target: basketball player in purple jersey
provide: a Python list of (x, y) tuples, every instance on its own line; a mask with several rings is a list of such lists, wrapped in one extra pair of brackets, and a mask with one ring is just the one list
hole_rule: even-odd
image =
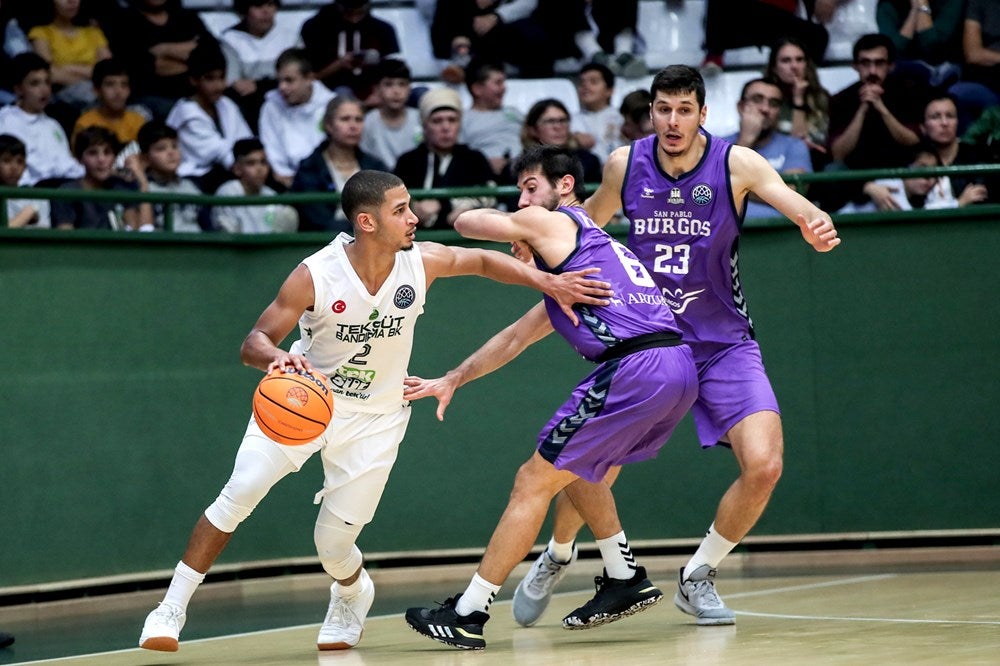
[[(699, 625), (733, 625), (736, 616), (720, 599), (713, 584), (718, 565), (758, 521), (782, 472), (783, 435), (777, 402), (765, 372), (742, 290), (738, 268), (738, 241), (747, 202), (751, 195), (770, 204), (798, 226), (805, 240), (818, 252), (828, 252), (841, 243), (829, 215), (787, 186), (765, 159), (752, 149), (730, 144), (702, 130), (706, 114), (704, 81), (696, 69), (674, 64), (657, 73), (651, 85), (653, 134), (614, 151), (607, 162), (600, 187), (584, 205), (595, 222), (603, 226), (620, 207), (630, 222), (629, 247), (649, 270), (673, 312), (698, 366), (699, 396), (692, 410), (701, 446), (710, 447), (721, 442), (730, 446), (738, 461), (741, 474), (724, 495), (705, 538), (680, 574), (674, 602), (680, 610), (696, 617)], [(576, 556), (574, 540), (584, 521), (564, 494), (557, 498), (553, 538), (515, 592), (513, 607), (514, 619), (523, 626), (533, 625), (544, 611), (554, 588)]]
[(558, 274), (578, 266), (599, 267), (601, 279), (612, 284), (614, 295), (608, 306), (575, 306), (581, 322), (576, 328), (548, 298), (495, 337), (458, 367), (439, 379), (406, 378), (404, 396), (409, 400), (436, 395), (440, 419), (457, 388), (498, 368), (554, 329), (583, 357), (597, 364), (541, 431), (536, 452), (518, 471), (510, 499), (468, 589), (435, 609), (410, 608), (405, 620), (418, 633), (453, 646), (468, 649), (484, 649), (483, 628), (491, 602), (514, 567), (530, 552), (553, 497), (564, 488), (583, 514), (597, 540), (606, 567), (594, 598), (562, 620), (564, 628), (579, 629), (601, 625), (650, 607), (663, 597), (632, 556), (605, 477), (620, 465), (653, 458), (696, 398), (697, 379), (693, 359), (656, 284), (634, 254), (598, 227), (581, 208), (583, 173), (579, 160), (564, 149), (546, 145), (526, 152), (513, 165), (521, 192), (518, 212), (511, 214), (484, 209), (462, 213), (454, 227), (466, 238), (527, 243), (539, 269)]

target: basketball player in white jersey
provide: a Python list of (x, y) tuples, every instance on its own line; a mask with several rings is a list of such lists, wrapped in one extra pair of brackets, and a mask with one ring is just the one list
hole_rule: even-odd
[[(563, 280), (537, 270), (503, 253), (413, 241), (418, 220), (410, 208), (410, 196), (402, 181), (390, 173), (364, 170), (351, 177), (342, 190), (342, 207), (354, 226), (354, 238), (344, 233), (296, 267), (286, 279), (273, 302), (265, 309), (240, 348), (244, 364), (266, 371), (320, 371), (330, 378), (335, 399), (333, 420), (323, 435), (306, 445), (284, 446), (267, 439), (251, 417), (227, 485), (196, 524), (163, 601), (147, 617), (139, 642), (141, 648), (176, 652), (188, 602), (237, 527), (281, 478), (298, 470), (311, 455), (320, 452), (326, 477), (314, 503), (321, 504), (314, 534), (319, 560), (333, 579), (330, 605), (316, 643), (320, 650), (345, 649), (357, 645), (374, 595), (374, 584), (362, 565), (362, 553), (354, 543), (365, 524), (372, 520), (410, 417), (410, 406), (402, 397), (416, 319), (422, 312), (427, 289), (436, 278), (479, 274), (497, 281), (528, 286), (555, 297), (574, 322), (573, 303), (605, 305), (609, 285), (586, 277), (595, 268), (564, 275)], [(278, 346), (298, 324), (300, 337), (287, 352)]]

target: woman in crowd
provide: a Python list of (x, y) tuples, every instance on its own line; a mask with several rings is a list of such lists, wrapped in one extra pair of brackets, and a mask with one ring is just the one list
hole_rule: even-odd
[(584, 166), (584, 181), (588, 184), (600, 183), (602, 176), (602, 168), (599, 159), (589, 151), (579, 147), (570, 130), (570, 113), (562, 102), (554, 98), (546, 98), (535, 103), (526, 115), (521, 129), (521, 142), (524, 150), (537, 145), (553, 145), (574, 150)]
[(52, 19), (49, 23), (36, 26), (29, 31), (28, 37), (35, 52), (51, 64), (51, 76), (56, 98), (80, 109), (94, 102), (96, 98), (91, 80), (94, 65), (99, 61), (112, 57), (104, 31), (81, 12), (81, 0), (51, 0)]
[(778, 82), (782, 89), (784, 101), (779, 117), (778, 130), (802, 139), (809, 146), (814, 170), (820, 171), (829, 160), (825, 146), (827, 142), (829, 125), (829, 104), (830, 94), (820, 84), (815, 63), (809, 58), (803, 45), (797, 39), (786, 37), (778, 40), (771, 48), (765, 76)]

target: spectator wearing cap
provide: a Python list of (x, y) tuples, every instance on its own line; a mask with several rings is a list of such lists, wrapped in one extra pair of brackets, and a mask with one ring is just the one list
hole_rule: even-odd
[(367, 102), (372, 93), (376, 69), (382, 59), (399, 53), (400, 49), (394, 28), (388, 23), (371, 16), (369, 0), (336, 0), (323, 7), (311, 18), (304, 23), (301, 32), (302, 42), (309, 58), (316, 69), (317, 77), (332, 90), (339, 93), (338, 88), (342, 87), (363, 102)]
[[(424, 141), (417, 148), (401, 155), (396, 165), (395, 172), (411, 191), (425, 189), (494, 185), (495, 177), (488, 161), (482, 153), (458, 142), (462, 117), (461, 99), (456, 91), (443, 87), (429, 90), (420, 98), (419, 109), (424, 132)], [(465, 210), (494, 204), (492, 200), (479, 197), (457, 197), (441, 199), (416, 199), (410, 205), (424, 228), (451, 228), (456, 217)]]

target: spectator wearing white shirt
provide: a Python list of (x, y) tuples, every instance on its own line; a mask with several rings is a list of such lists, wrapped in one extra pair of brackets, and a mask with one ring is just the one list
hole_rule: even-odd
[(505, 172), (508, 162), (521, 152), (521, 131), (523, 116), (518, 110), (502, 105), (506, 90), (506, 75), (501, 65), (474, 60), (466, 70), (466, 84), (473, 100), (472, 106), (463, 115), (460, 141), (470, 148), (481, 152), (486, 156), (495, 175), (499, 176)]
[(275, 179), (286, 187), (290, 186), (300, 162), (311, 154), (326, 137), (323, 127), (323, 119), (327, 104), (336, 96), (324, 84), (316, 79), (312, 66), (304, 50), (295, 48), (284, 51), (278, 58), (276, 64), (278, 88), (267, 93), (260, 115), (260, 139), (263, 145)]
[(598, 158), (602, 164), (606, 162), (612, 150), (618, 146), (622, 122), (622, 114), (610, 104), (615, 84), (615, 75), (606, 65), (591, 62), (581, 68), (576, 81), (580, 110), (573, 118), (571, 129), (580, 147), (588, 150)]
[[(7, 226), (11, 228), (50, 228), (50, 208), (48, 200), (17, 199), (6, 199), (7, 215)], [(23, 143), (16, 137), (0, 133), (0, 185), (16, 188), (26, 167), (26, 149)]]
[(395, 59), (386, 59), (379, 65), (375, 90), (380, 102), (377, 107), (367, 112), (360, 147), (363, 151), (380, 159), (388, 165), (395, 165), (400, 155), (413, 149), (423, 141), (423, 130), (418, 109), (406, 106), (411, 92), (411, 73), (409, 68), (403, 61)]
[[(298, 226), (298, 214), (292, 206), (277, 204), (263, 205), (243, 205), (227, 206), (221, 205), (213, 207), (213, 219), (217, 227), (221, 230), (233, 233), (261, 233), (294, 232)], [(237, 141), (233, 149), (234, 158), (233, 169), (236, 179), (223, 183), (215, 193), (219, 196), (273, 196), (277, 193), (265, 184), (269, 174), (269, 168), (263, 146), (259, 140), (252, 138)]]
[[(16, 55), (11, 61), (11, 73), (17, 102), (0, 109), (0, 133), (12, 135), (22, 141), (26, 148), (26, 166), (19, 185), (32, 186), (47, 180), (65, 180), (79, 178), (85, 173), (83, 167), (71, 154), (68, 139), (61, 125), (45, 114), (44, 110), (51, 97), (51, 77), (49, 64), (37, 54), (32, 52)], [(59, 183), (52, 182), (45, 184), (54, 185)]]
[(201, 42), (190, 54), (188, 65), (191, 81), (196, 91), (192, 97), (178, 101), (169, 113), (166, 122), (177, 131), (181, 149), (182, 161), (178, 171), (179, 176), (192, 178), (203, 192), (212, 193), (221, 182), (230, 177), (229, 169), (233, 163), (232, 147), (237, 140), (251, 137), (252, 133), (235, 102), (224, 96), (226, 63), (220, 47), (210, 42)]

